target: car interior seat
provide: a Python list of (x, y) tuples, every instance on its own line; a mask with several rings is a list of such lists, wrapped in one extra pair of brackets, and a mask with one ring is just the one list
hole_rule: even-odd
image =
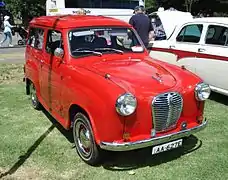
[(107, 43), (106, 39), (103, 37), (97, 37), (93, 40), (93, 44), (94, 48), (104, 48), (108, 46)]

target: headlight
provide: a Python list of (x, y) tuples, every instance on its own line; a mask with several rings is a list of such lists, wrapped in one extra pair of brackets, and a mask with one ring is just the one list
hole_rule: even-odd
[(204, 83), (201, 83), (197, 84), (197, 85), (195, 89), (195, 93), (196, 99), (200, 101), (204, 101), (209, 98), (211, 91), (211, 90), (208, 84)]
[(128, 116), (132, 114), (133, 114), (136, 109), (137, 105), (137, 101), (135, 97), (131, 94), (130, 93), (126, 93), (122, 95), (117, 99), (116, 104), (116, 110), (120, 115), (124, 116)]

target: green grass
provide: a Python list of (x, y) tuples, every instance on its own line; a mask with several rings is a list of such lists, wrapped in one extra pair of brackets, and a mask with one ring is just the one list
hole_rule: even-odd
[(97, 167), (92, 167), (85, 164), (77, 155), (73, 145), (71, 135), (62, 128), (46, 112), (34, 110), (30, 105), (29, 99), (25, 94), (24, 85), (22, 81), (23, 75), (22, 65), (0, 65), (0, 165), (0, 176), (4, 179), (92, 179), (96, 180), (100, 179), (109, 180), (130, 180), (134, 179), (141, 180), (145, 179), (152, 180), (164, 180), (168, 179), (173, 180), (191, 180), (228, 179), (228, 98), (214, 93), (211, 99), (207, 101), (205, 113), (209, 121), (208, 127), (203, 131), (196, 134), (188, 139), (183, 147), (172, 151), (153, 156), (151, 156), (151, 148), (129, 152), (119, 153), (109, 153), (106, 161), (101, 165)]

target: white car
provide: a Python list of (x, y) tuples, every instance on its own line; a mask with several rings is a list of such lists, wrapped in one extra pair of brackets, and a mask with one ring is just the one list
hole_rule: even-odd
[(228, 70), (228, 18), (222, 17), (207, 17), (205, 18), (196, 18), (190, 21), (188, 21), (176, 27), (172, 34), (168, 39), (164, 40), (157, 41), (153, 41), (151, 45), (152, 46), (150, 54), (152, 58), (170, 63), (178, 66), (182, 66), (194, 73), (203, 79), (206, 83), (210, 84), (212, 90), (221, 94), (228, 95), (228, 78), (227, 80)]
[(158, 11), (154, 12), (153, 11), (150, 15), (149, 13), (149, 17), (151, 20), (152, 24), (154, 28), (158, 28), (160, 25), (160, 29), (161, 27), (165, 33), (165, 37), (164, 38), (166, 39), (170, 37), (175, 29), (178, 25), (188, 21), (193, 20), (193, 16), (188, 12), (179, 11), (172, 8), (165, 10), (163, 9), (165, 8), (159, 8)]

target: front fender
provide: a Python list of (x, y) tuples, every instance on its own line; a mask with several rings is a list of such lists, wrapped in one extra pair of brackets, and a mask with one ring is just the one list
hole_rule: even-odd
[[(65, 119), (70, 120), (69, 114), (69, 110), (72, 105), (76, 105), (82, 108), (88, 114), (93, 130), (96, 142), (98, 143), (101, 141), (112, 141), (113, 139), (120, 140), (123, 134), (124, 122), (123, 117), (119, 116), (116, 111), (115, 108), (116, 99), (125, 92), (124, 90), (108, 79), (88, 71), (80, 69), (77, 73), (73, 72), (65, 82), (63, 100)], [(68, 126), (72, 123), (68, 122)]]

